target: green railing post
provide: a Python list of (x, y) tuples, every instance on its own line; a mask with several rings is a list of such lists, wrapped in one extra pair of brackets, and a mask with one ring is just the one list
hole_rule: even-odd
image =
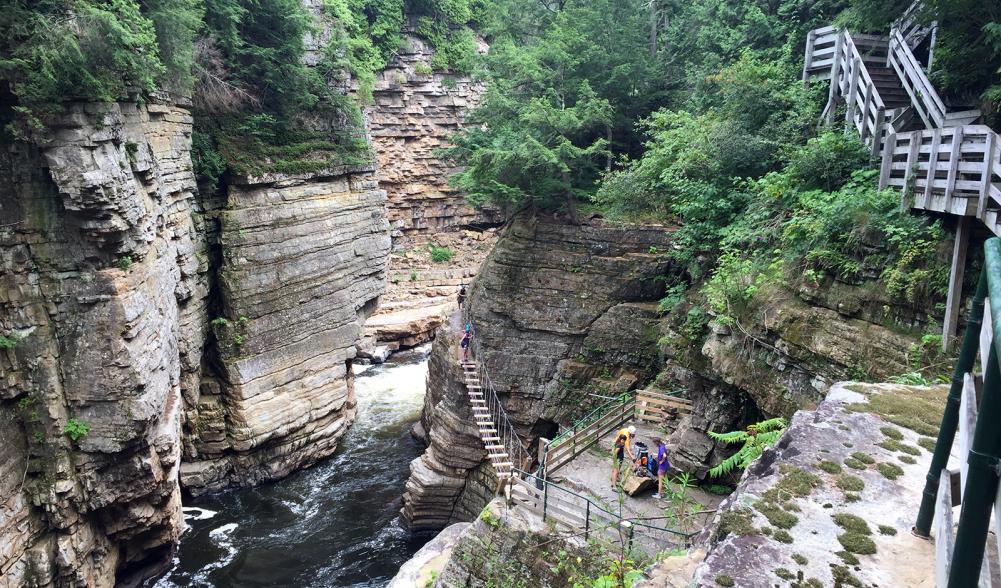
[(549, 483), (543, 479), (544, 500), (543, 501), (543, 514), (542, 519), (544, 523), (547, 518), (548, 491)]
[(1001, 414), (1001, 377), (996, 350), (992, 344), (982, 394), (980, 414), (983, 418), (978, 418), (972, 444), (967, 461), (968, 470), (956, 540), (949, 572), (948, 588), (963, 588), (977, 585), (980, 575), (991, 516), (998, 488), (998, 465), (1001, 454), (1001, 432), (996, 419), (991, 416)]
[(589, 524), (590, 504), (592, 503), (588, 499), (585, 504), (586, 504), (585, 525), (585, 541), (589, 540)]
[(965, 373), (972, 371), (977, 353), (983, 317), (984, 303), (988, 288), (988, 273), (990, 268), (986, 265), (982, 271), (967, 319), (961, 350), (952, 376), (950, 390), (944, 411), (937, 441), (927, 476), (921, 504), (914, 529), (915, 534), (922, 537), (929, 537), (933, 519), (940, 475), (947, 463), (951, 452), (958, 423), (960, 404)]
[(1001, 461), (1001, 429), (998, 425), (998, 417), (1001, 413), (1001, 375), (999, 371), (998, 352), (1001, 340), (996, 334), (1001, 327), (1001, 240), (992, 237), (985, 244), (985, 272), (996, 278), (988, 281), (989, 297), (993, 332), (981, 398), (978, 417), (968, 458), (968, 469), (957, 536), (949, 572), (948, 588), (963, 588), (977, 585), (981, 570), (992, 511), (998, 490), (999, 476), (998, 468)]

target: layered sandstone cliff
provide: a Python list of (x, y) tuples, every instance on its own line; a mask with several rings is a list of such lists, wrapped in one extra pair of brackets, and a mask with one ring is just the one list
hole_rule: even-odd
[[(181, 450), (180, 425), (184, 394), (196, 387), (206, 328), (205, 244), (200, 231), (189, 155), (191, 118), (184, 108), (165, 101), (143, 104), (75, 104), (54, 124), (44, 143), (12, 142), (3, 151), (0, 203), (0, 332), (16, 344), (0, 353), (0, 413), (4, 414), (0, 530), (0, 575), (7, 584), (106, 586), (128, 579), (132, 572), (169, 562), (181, 525), (177, 472)], [(90, 430), (73, 441), (74, 424)]]
[[(598, 221), (583, 225), (571, 225), (552, 218), (519, 217), (508, 228), (485, 263), (472, 289), (470, 307), (486, 366), (510, 416), (523, 438), (531, 442), (541, 436), (551, 436), (559, 423), (567, 423), (612, 394), (628, 390), (648, 381), (656, 373), (656, 301), (663, 293), (663, 276), (672, 266), (663, 253), (670, 246), (671, 234), (665, 227), (609, 225)], [(468, 520), (484, 506), (495, 488), (481, 481), (484, 468), (490, 473), (472, 418), (455, 353), (459, 323), (442, 328), (435, 341), (421, 426), (430, 448), (412, 464), (402, 515), (412, 529), (431, 530), (459, 520)]]
[(390, 243), (384, 198), (371, 168), (336, 168), (299, 177), (232, 178), (224, 200), (197, 196), (190, 156), (192, 117), (184, 107), (165, 99), (137, 104), (74, 104), (35, 141), (15, 141), (3, 152), (0, 209), (0, 335), (4, 336), (0, 357), (0, 417), (3, 421), (3, 481), (0, 485), (0, 574), (8, 584), (106, 586), (144, 576), (170, 561), (181, 529), (180, 498), (182, 484), (193, 493), (276, 478), (331, 454), (355, 415), (350, 363), (364, 323), (383, 290)]
[(218, 301), (211, 323), (215, 343), (213, 360), (200, 385), (187, 399), (186, 428), (188, 439), (180, 481), (193, 493), (278, 478), (331, 454), (355, 415), (350, 361), (355, 357), (362, 324), (375, 307), (383, 290), (390, 243), (383, 207), (386, 193), (378, 188), (372, 169), (334, 169), (307, 175), (236, 178), (230, 184), (225, 208), (212, 213), (219, 225)]
[[(390, 261), (387, 291), (377, 314), (368, 324), (367, 332), (373, 346), (385, 346), (390, 350), (417, 345), (429, 340), (443, 320), (461, 285), (470, 283), (496, 240), (496, 232), (490, 229), (503, 220), (495, 210), (475, 210), (465, 202), (463, 194), (449, 185), (449, 178), (456, 170), (440, 156), (439, 150), (448, 146), (449, 136), (463, 128), (470, 113), (478, 105), (485, 88), (483, 83), (467, 74), (432, 70), (433, 49), (423, 40), (409, 33), (400, 51), (386, 69), (378, 75), (373, 91), (373, 103), (365, 110), (373, 150), (377, 161), (380, 186), (388, 193), (387, 212), (392, 228), (394, 254)], [(454, 255), (449, 259), (432, 260), (431, 246), (446, 249)]]

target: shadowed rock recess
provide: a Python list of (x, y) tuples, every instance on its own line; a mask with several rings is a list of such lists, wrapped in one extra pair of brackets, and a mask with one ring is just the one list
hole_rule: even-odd
[(331, 454), (355, 414), (349, 362), (365, 321), (383, 290), (390, 239), (384, 208), (385, 192), (378, 189), (373, 168), (333, 169), (304, 176), (234, 177), (224, 201), (197, 198), (190, 157), (192, 118), (184, 106), (163, 99), (145, 104), (75, 104), (48, 128), (43, 142), (15, 142), (3, 152), (0, 168), (0, 334), (16, 343), (0, 350), (0, 468), (0, 574), (7, 584), (104, 586), (131, 582), (170, 562), (180, 530), (180, 482), (193, 493), (276, 478)]
[[(663, 292), (662, 276), (670, 270), (670, 263), (664, 253), (671, 244), (671, 232), (663, 227), (614, 225), (597, 222), (573, 226), (551, 218), (516, 218), (487, 259), (472, 289), (470, 306), (487, 368), (510, 416), (523, 438), (532, 440), (552, 434), (558, 422), (566, 423), (602, 402), (608, 394), (625, 391), (649, 380), (656, 366), (656, 303)], [(488, 501), (494, 490), (493, 471), (484, 459), (486, 455), (472, 419), (457, 359), (457, 323), (440, 328), (432, 350), (425, 407), (416, 433), (430, 448), (413, 464), (404, 499), (403, 518), (414, 531), (439, 530), (451, 522), (471, 520)]]

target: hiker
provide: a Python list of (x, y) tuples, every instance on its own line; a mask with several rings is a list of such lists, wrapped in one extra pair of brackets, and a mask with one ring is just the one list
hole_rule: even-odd
[(660, 437), (653, 437), (652, 441), (657, 448), (657, 454), (654, 462), (656, 465), (656, 475), (658, 482), (658, 487), (657, 492), (653, 494), (653, 498), (657, 499), (661, 498), (663, 491), (664, 480), (667, 473), (670, 469), (670, 463), (667, 454), (667, 450), (665, 445)]
[(458, 301), (458, 307), (461, 311), (467, 294), (466, 292), (466, 288), (464, 284), (462, 284), (459, 291), (457, 299)]
[(467, 324), (467, 327), (460, 342), (460, 346), (462, 350), (462, 361), (464, 362), (468, 361), (469, 346), (471, 342), (473, 336), (472, 331)]
[(617, 487), (621, 467), (626, 454), (628, 453), (630, 465), (635, 459), (632, 447), (632, 441), (635, 437), (636, 431), (635, 425), (620, 430), (616, 436), (614, 443), (614, 461), (611, 482), (613, 487)]

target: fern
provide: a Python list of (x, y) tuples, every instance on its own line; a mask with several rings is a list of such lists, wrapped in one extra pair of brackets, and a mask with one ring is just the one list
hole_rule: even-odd
[(736, 468), (745, 469), (763, 453), (764, 449), (773, 446), (778, 440), (784, 431), (787, 424), (784, 418), (778, 417), (750, 425), (744, 430), (724, 433), (708, 432), (709, 436), (714, 440), (727, 444), (743, 443), (740, 449), (709, 471), (711, 476), (716, 477), (727, 475)]

